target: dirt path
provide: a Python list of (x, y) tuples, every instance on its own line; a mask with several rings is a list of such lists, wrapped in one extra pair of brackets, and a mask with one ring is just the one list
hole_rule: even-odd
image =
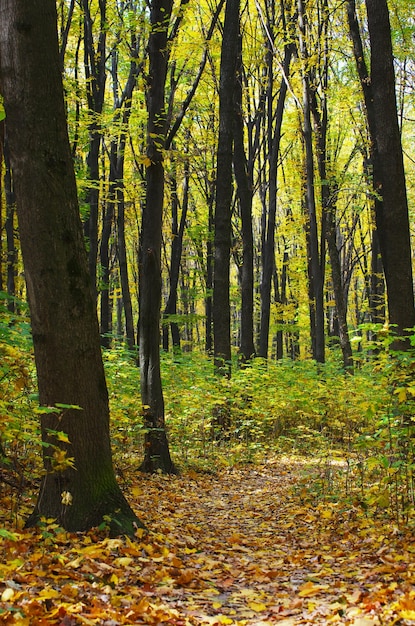
[(307, 482), (311, 477), (303, 464), (277, 462), (266, 466), (220, 471), (216, 476), (192, 473), (179, 477), (142, 477), (131, 482), (129, 499), (150, 531), (134, 540), (106, 538), (104, 534), (68, 535), (49, 523), (42, 532), (22, 531), (11, 537), (0, 535), (0, 624), (77, 626), (97, 624), (101, 626), (170, 624), (176, 626), (230, 625), (247, 626), (314, 624), (348, 624), (358, 626), (415, 624), (415, 546), (412, 537), (388, 525), (366, 519), (358, 510), (314, 502), (308, 497)]
[(159, 477), (160, 499), (152, 521), (169, 540), (178, 558), (174, 589), (168, 589), (167, 599), (196, 624), (317, 624), (338, 623), (363, 625), (400, 623), (415, 624), (415, 551), (408, 538), (389, 527), (374, 523), (360, 516), (352, 509), (340, 511), (338, 506), (304, 504), (301, 497), (304, 483), (304, 467), (275, 464), (260, 469), (236, 470), (221, 474), (220, 478), (210, 477), (180, 478), (172, 483)]

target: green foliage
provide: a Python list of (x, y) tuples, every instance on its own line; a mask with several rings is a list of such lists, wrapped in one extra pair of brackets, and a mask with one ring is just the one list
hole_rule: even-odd
[[(0, 451), (5, 463), (16, 465), (17, 461), (30, 456), (30, 451), (37, 446), (37, 430), (32, 415), (32, 394), (35, 390), (34, 369), (29, 321), (26, 317), (16, 315), (10, 312), (7, 307), (9, 300), (7, 294), (1, 293), (2, 301), (0, 305), (0, 383)], [(20, 310), (24, 310), (26, 306), (21, 303), (17, 303)]]
[[(216, 468), (273, 459), (277, 455), (306, 457), (311, 468), (296, 487), (305, 499), (316, 503), (327, 502), (349, 509), (356, 507), (370, 515), (388, 516), (400, 524), (412, 523), (414, 509), (415, 425), (415, 368), (411, 352), (396, 352), (391, 349), (392, 337), (383, 329), (376, 328), (377, 341), (372, 341), (361, 352), (354, 376), (343, 372), (334, 349), (324, 366), (307, 360), (274, 362), (257, 359), (242, 367), (233, 363), (233, 378), (215, 377), (212, 360), (202, 353), (162, 354), (162, 372), (169, 442), (175, 463), (185, 471), (191, 469), (213, 472)], [(3, 306), (0, 326), (1, 380), (0, 406), (2, 413), (0, 436), (2, 465), (14, 479), (15, 497), (10, 500), (11, 518), (19, 518), (18, 511), (27, 496), (36, 493), (37, 480), (42, 473), (37, 401), (30, 337), (26, 320), (14, 317)], [(117, 472), (121, 480), (131, 474), (131, 467), (138, 468), (143, 458), (144, 427), (140, 397), (140, 374), (135, 355), (120, 347), (103, 352), (110, 396), (112, 445)], [(54, 458), (54, 464), (65, 468), (70, 458)], [(67, 443), (65, 432), (52, 433), (57, 440)], [(60, 410), (74, 407), (64, 405)]]

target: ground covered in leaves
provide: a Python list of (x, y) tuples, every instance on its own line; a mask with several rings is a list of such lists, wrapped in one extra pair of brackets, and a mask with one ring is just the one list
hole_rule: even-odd
[(190, 625), (345, 624), (364, 626), (383, 624), (415, 624), (415, 545), (410, 531), (385, 520), (368, 518), (358, 506), (321, 502), (309, 497), (307, 466), (300, 461), (281, 459), (264, 465), (227, 469), (214, 474), (187, 472), (178, 477), (138, 476), (129, 489), (128, 499), (149, 530), (143, 534), (140, 530), (135, 539), (112, 539), (97, 531), (82, 535), (67, 534), (50, 523), (35, 531), (0, 531), (0, 623), (36, 626), (51, 624), (66, 626), (97, 624), (104, 626), (157, 624)]

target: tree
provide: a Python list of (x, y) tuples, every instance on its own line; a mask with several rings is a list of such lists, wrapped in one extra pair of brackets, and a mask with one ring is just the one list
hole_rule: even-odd
[(252, 219), (253, 187), (253, 155), (249, 148), (253, 147), (249, 141), (248, 156), (245, 151), (244, 134), (243, 101), (243, 74), (242, 35), (239, 31), (238, 42), (238, 70), (235, 82), (235, 96), (234, 129), (233, 133), (234, 151), (233, 161), (241, 221), (242, 251), (242, 261), (239, 265), (239, 272), (241, 291), (241, 323), (239, 355), (241, 362), (247, 362), (255, 355), (254, 334), (254, 246)]
[[(379, 162), (377, 157), (376, 144), (376, 129), (374, 103), (371, 79), (365, 58), (365, 52), (357, 16), (355, 0), (348, 0), (347, 7), (348, 28), (353, 47), (354, 58), (363, 96), (367, 130), (369, 138), (367, 148), (364, 155), (364, 171), (368, 179), (368, 183), (373, 187), (374, 182), (378, 177)], [(368, 289), (369, 309), (372, 322), (377, 323), (385, 323), (385, 292), (384, 275), (379, 246), (379, 237), (375, 224), (372, 231), (370, 274), (368, 280)], [(382, 212), (381, 197), (378, 193), (374, 193), (372, 198), (373, 212), (373, 221), (376, 222), (376, 216)]]
[[(415, 327), (415, 314), (408, 206), (405, 175), (396, 101), (396, 90), (389, 13), (386, 0), (366, 0), (371, 56), (371, 84), (375, 133), (373, 152), (376, 166), (373, 171), (375, 193), (381, 197), (381, 202), (377, 204), (376, 222), (386, 282), (389, 321), (398, 335), (406, 335), (407, 329)], [(404, 348), (409, 345), (404, 342), (397, 345)]]
[(84, 64), (89, 121), (89, 150), (86, 160), (88, 169), (89, 185), (86, 195), (86, 201), (89, 206), (89, 214), (84, 226), (89, 245), (89, 268), (93, 290), (96, 298), (97, 294), (96, 282), (97, 278), (98, 236), (99, 196), (99, 160), (102, 137), (101, 114), (103, 109), (107, 74), (106, 67), (106, 46), (108, 29), (106, 22), (106, 0), (98, 0), (99, 10), (99, 31), (96, 36), (93, 31), (94, 20), (91, 14), (91, 0), (81, 0), (83, 12), (84, 30)]
[(324, 362), (325, 358), (324, 311), (323, 296), (325, 271), (325, 251), (324, 222), (323, 218), (321, 238), (319, 243), (318, 220), (315, 192), (315, 174), (313, 132), (311, 120), (312, 72), (306, 38), (308, 27), (308, 21), (303, 0), (298, 0), (299, 42), (301, 57), (305, 67), (303, 71), (303, 126), (302, 130), (305, 156), (304, 173), (304, 206), (306, 217), (306, 233), (308, 264), (310, 321), (312, 350), (313, 358), (318, 362)]
[(77, 192), (67, 130), (57, 35), (56, 0), (5, 0), (0, 7), (0, 82), (5, 107), (17, 204), (17, 209), (31, 319), (38, 384), (45, 471), (34, 512), (27, 521), (30, 526), (43, 517), (54, 518), (65, 528), (72, 531), (83, 531), (108, 519), (114, 533), (134, 533), (134, 525), (139, 523), (116, 482), (110, 449), (108, 396), (101, 354), (96, 309), (90, 279), (77, 198)]
[(272, 279), (275, 273), (275, 238), (277, 207), (278, 171), (282, 133), (282, 126), (288, 88), (288, 80), (291, 62), (295, 49), (289, 30), (292, 25), (292, 15), (287, 22), (284, 3), (281, 1), (281, 18), (285, 40), (283, 58), (280, 64), (281, 76), (277, 102), (274, 112), (275, 86), (274, 76), (275, 56), (275, 36), (273, 26), (277, 22), (275, 1), (273, 0), (267, 8), (267, 23), (262, 25), (266, 43), (266, 69), (267, 75), (266, 98), (266, 137), (264, 141), (267, 153), (266, 158), (268, 165), (268, 178), (264, 182), (264, 187), (268, 189), (268, 203), (264, 192), (263, 197), (262, 234), (261, 318), (259, 344), (259, 355), (264, 358), (268, 357), (269, 334), (270, 328)]
[(147, 96), (148, 123), (147, 142), (146, 195), (142, 218), (142, 226), (140, 248), (139, 345), (141, 395), (145, 428), (145, 457), (141, 467), (143, 471), (151, 472), (159, 470), (166, 473), (171, 473), (176, 471), (170, 456), (165, 427), (164, 402), (160, 369), (160, 335), (162, 218), (164, 198), (164, 180), (163, 149), (166, 133), (165, 87), (168, 59), (167, 47), (168, 41), (168, 31), (173, 4), (172, 0), (152, 0), (150, 8), (151, 30), (148, 43), (149, 65)]
[(227, 0), (226, 5), (222, 44), (220, 72), (219, 105), (219, 133), (217, 155), (216, 200), (214, 222), (214, 271), (213, 294), (213, 322), (215, 369), (226, 375), (230, 375), (231, 348), (230, 335), (230, 303), (229, 296), (231, 231), (231, 207), (233, 191), (232, 184), (233, 136), (234, 110), (234, 99), (238, 51), (239, 21), (239, 0)]

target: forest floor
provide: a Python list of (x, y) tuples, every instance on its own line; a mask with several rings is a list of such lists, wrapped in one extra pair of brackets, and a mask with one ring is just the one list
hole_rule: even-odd
[(131, 504), (148, 529), (133, 540), (124, 538), (112, 539), (97, 531), (81, 535), (68, 534), (50, 523), (40, 530), (14, 530), (10, 523), (0, 519), (0, 624), (75, 626), (79, 624), (120, 625), (169, 624), (178, 626), (235, 624), (240, 625), (354, 624), (358, 626), (415, 624), (415, 538), (406, 528), (398, 528), (392, 521), (367, 518), (359, 506), (330, 503), (310, 497), (308, 466), (299, 459), (280, 458), (263, 465), (251, 465), (220, 470), (213, 474), (188, 471), (179, 476), (138, 476), (131, 482), (127, 495)]

